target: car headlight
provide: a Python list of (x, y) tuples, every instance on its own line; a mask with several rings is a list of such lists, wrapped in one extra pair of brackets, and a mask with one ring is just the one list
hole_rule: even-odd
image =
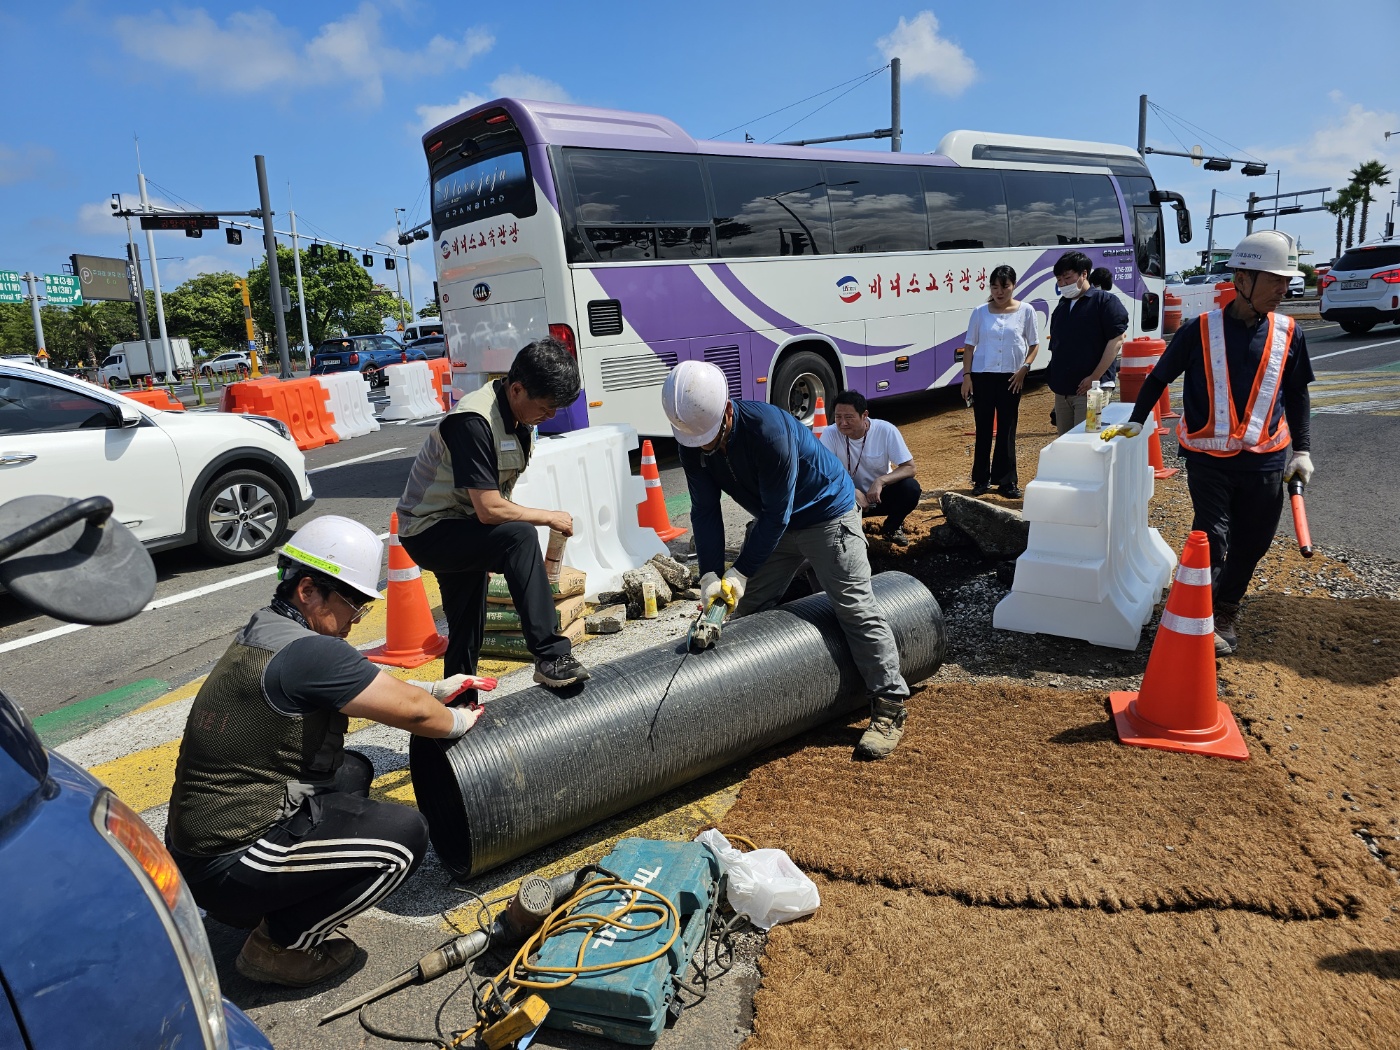
[(249, 414), (243, 414), (242, 418), (254, 423), (262, 425), (272, 430), (288, 441), (293, 441), (290, 429), (282, 420), (271, 417)]
[(196, 1004), (206, 1050), (228, 1050), (228, 1036), (221, 992), (211, 951), (199, 911), (171, 855), (145, 822), (109, 790), (99, 795), (92, 811), (93, 824), (126, 863), (146, 891), (163, 923), (184, 973), (192, 1000)]

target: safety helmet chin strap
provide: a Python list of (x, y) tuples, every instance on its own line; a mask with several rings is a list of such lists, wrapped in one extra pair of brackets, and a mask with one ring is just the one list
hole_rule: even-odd
[(1257, 287), (1259, 272), (1251, 270), (1243, 270), (1239, 272), (1250, 275), (1250, 288), (1248, 294), (1244, 294), (1242, 288), (1237, 288), (1236, 302), (1241, 302), (1248, 307), (1253, 316), (1252, 323), (1256, 323), (1265, 316), (1265, 312), (1259, 310), (1254, 304), (1252, 300)]

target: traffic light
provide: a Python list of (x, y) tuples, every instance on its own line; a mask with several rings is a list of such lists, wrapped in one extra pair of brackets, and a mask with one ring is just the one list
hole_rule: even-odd
[(351, 258), (351, 254), (347, 249), (342, 248), (337, 250), (337, 257), (339, 262), (348, 262)]
[(1247, 162), (1242, 167), (1242, 173), (1246, 176), (1261, 176), (1266, 174), (1266, 165), (1261, 162)]
[(394, 258), (390, 257), (386, 257), (384, 261), (384, 269), (391, 271), (396, 269), (396, 262)]
[(236, 228), (229, 227), (225, 229), (226, 240), (229, 245), (242, 245), (242, 231)]
[(308, 250), (312, 258), (319, 258), (322, 254), (322, 246), (318, 243), (313, 243)]
[(186, 228), (184, 232), (186, 237), (193, 238), (202, 238), (203, 234), (203, 230), (198, 228)]
[(371, 253), (367, 252), (362, 255), (362, 263), (365, 268), (373, 268), (374, 258)]

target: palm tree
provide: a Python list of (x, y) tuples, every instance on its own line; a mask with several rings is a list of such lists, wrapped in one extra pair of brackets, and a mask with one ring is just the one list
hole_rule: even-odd
[(1344, 188), (1338, 196), (1346, 199), (1347, 217), (1346, 241), (1345, 246), (1349, 250), (1354, 244), (1354, 231), (1356, 216), (1356, 208), (1364, 192), (1354, 183)]
[(1373, 159), (1362, 164), (1351, 172), (1352, 185), (1358, 188), (1362, 210), (1361, 215), (1359, 238), (1361, 242), (1365, 242), (1368, 217), (1369, 203), (1376, 199), (1371, 196), (1371, 189), (1375, 187), (1383, 187), (1390, 184), (1391, 171), (1378, 160)]
[(1334, 259), (1340, 257), (1342, 250), (1344, 219), (1348, 209), (1348, 204), (1342, 191), (1331, 201), (1324, 203), (1323, 207), (1331, 214), (1336, 217), (1337, 223)]

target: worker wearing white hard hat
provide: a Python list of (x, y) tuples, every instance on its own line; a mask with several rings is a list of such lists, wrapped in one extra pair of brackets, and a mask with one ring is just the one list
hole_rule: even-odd
[[(691, 498), (691, 521), (699, 563), (703, 604), (721, 591), (721, 574), (738, 598), (736, 617), (765, 610), (778, 603), (800, 566), (806, 561), (829, 596), (870, 696), (872, 721), (856, 747), (858, 757), (881, 758), (893, 751), (903, 733), (909, 689), (901, 673), (893, 635), (873, 597), (864, 531), (851, 477), (838, 460), (790, 412), (762, 402), (730, 399), (727, 376), (711, 362), (683, 361), (670, 372), (662, 388), (662, 404), (678, 444)], [(720, 506), (720, 493), (726, 493), (755, 518), (734, 564), (726, 570), (724, 524)]]
[(427, 737), (460, 737), (476, 722), (478, 711), (443, 705), (468, 681), (465, 676), (433, 683), (409, 683), (387, 675), (344, 640), (378, 595), (383, 543), (369, 528), (343, 516), (327, 515), (305, 524), (278, 551), (278, 583), (270, 605), (255, 612), (201, 686), (191, 709), (180, 747), (167, 826), (167, 842), (197, 902), (221, 921), (253, 929), (235, 965), (252, 980), (299, 987), (321, 982), (354, 962), (357, 947), (335, 930), (397, 888), (422, 861), (427, 845), (427, 824), (416, 808), (368, 799), (373, 769), (367, 757), (343, 747), (349, 717), (361, 717)]
[(1272, 229), (1247, 235), (1235, 248), (1229, 260), (1236, 296), (1225, 308), (1210, 311), (1183, 324), (1142, 387), (1128, 423), (1104, 429), (1102, 437), (1137, 436), (1165, 387), (1183, 375), (1182, 414), (1176, 431), (1194, 511), (1193, 529), (1205, 531), (1209, 539), (1214, 602), (1215, 649), (1222, 657), (1236, 652), (1239, 609), (1256, 566), (1268, 549), (1281, 516), (1285, 482), (1295, 479), (1307, 485), (1314, 473), (1310, 453), (1310, 383), (1314, 377), (1301, 328), (1291, 317), (1275, 312), (1287, 294), (1290, 277), (1301, 276), (1291, 236)]

